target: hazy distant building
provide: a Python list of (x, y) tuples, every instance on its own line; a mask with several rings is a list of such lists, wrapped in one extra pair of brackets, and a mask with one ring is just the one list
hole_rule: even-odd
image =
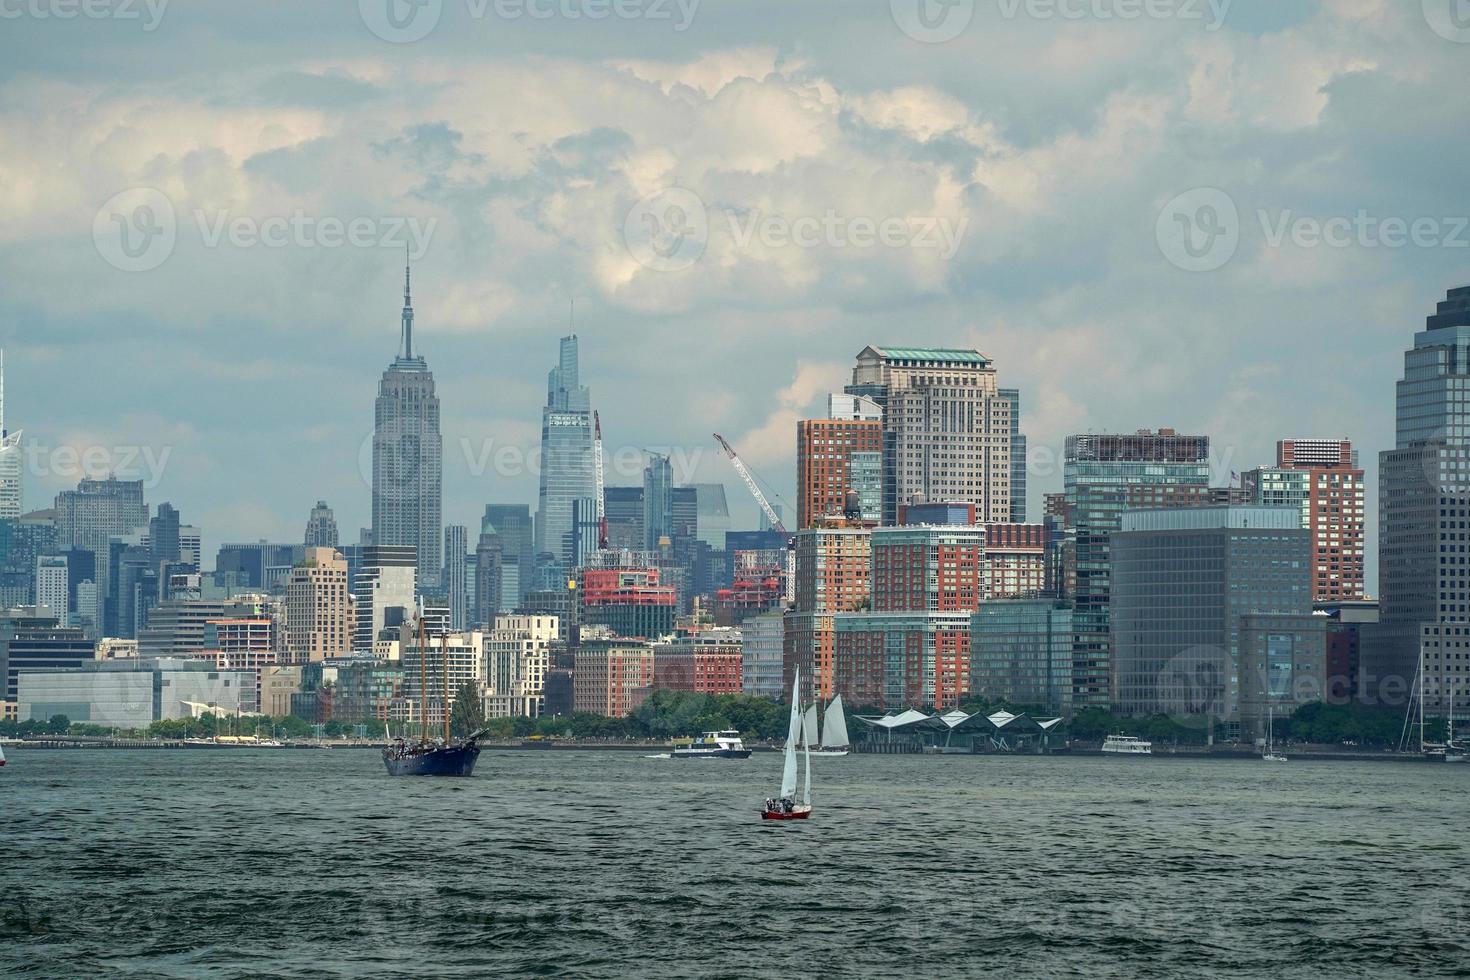
[(540, 478), (534, 542), (535, 552), (554, 555), (564, 572), (573, 568), (572, 541), (573, 502), (579, 498), (595, 498), (595, 476), (590, 392), (580, 383), (578, 339), (573, 335), (561, 338), (558, 365), (549, 372), (547, 403), (543, 410)]
[(529, 505), (520, 504), (491, 504), (486, 506), (484, 516), (494, 527), (500, 538), (501, 552), (501, 607), (515, 608), (533, 584), (535, 572), (535, 552), (534, 523)]
[(644, 516), (644, 490), (642, 486), (631, 487), (609, 486), (604, 489), (605, 515), (608, 527), (609, 547), (615, 550), (645, 551)]
[(112, 537), (131, 535), (148, 525), (148, 514), (141, 480), (127, 481), (110, 479), (102, 480), (81, 479), (76, 490), (61, 491), (55, 498), (55, 535), (57, 548), (80, 548), (91, 552), (98, 557), (98, 589), (104, 596), (111, 595), (109, 552), (109, 542)]
[(644, 470), (643, 501), (643, 551), (657, 552), (666, 538), (671, 546), (673, 538), (673, 495), (672, 466), (669, 456), (649, 452), (649, 461)]
[(62, 626), (70, 625), (68, 614), (69, 579), (67, 557), (58, 555), (38, 556), (35, 577), (35, 604), (39, 607), (47, 607), (58, 619)]
[(473, 625), (482, 628), (488, 627), (501, 612), (504, 601), (504, 550), (502, 540), (497, 528), (487, 518), (482, 523), (476, 548), (475, 599), (473, 614)]
[(20, 442), (22, 434), (20, 429), (12, 433), (6, 426), (4, 411), (4, 352), (0, 349), (0, 519), (17, 518), (23, 513), (23, 463)]
[(413, 315), (408, 274), (406, 270), (400, 352), (381, 377), (375, 405), (372, 487), (372, 539), (375, 546), (405, 546), (415, 550), (418, 580), (426, 586), (437, 585), (442, 572), (442, 439), (440, 431), (440, 405), (433, 376), (423, 357), (413, 354)]
[(715, 550), (723, 550), (725, 544), (724, 535), (732, 527), (724, 484), (693, 484), (697, 497), (697, 525), (696, 532), (698, 539), (707, 543)]
[(313, 662), (347, 655), (353, 649), (353, 635), (356, 627), (351, 586), (346, 560), (336, 550), (324, 547), (307, 548), (303, 561), (292, 569), (287, 586), (286, 615), (286, 660), (291, 663)]
[(318, 501), (310, 513), (304, 535), (304, 546), (308, 548), (336, 548), (339, 543), (338, 529), (332, 509), (323, 501)]

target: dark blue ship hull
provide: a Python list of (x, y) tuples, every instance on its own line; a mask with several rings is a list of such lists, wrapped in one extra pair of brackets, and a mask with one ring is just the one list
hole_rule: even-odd
[(448, 776), (458, 776), (467, 777), (472, 775), (480, 750), (473, 741), (464, 744), (438, 747), (430, 747), (421, 751), (414, 747), (400, 753), (390, 749), (382, 753), (389, 775)]

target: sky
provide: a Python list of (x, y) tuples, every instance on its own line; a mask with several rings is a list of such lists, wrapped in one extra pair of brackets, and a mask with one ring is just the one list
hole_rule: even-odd
[(609, 453), (609, 484), (638, 482), (642, 448), (672, 452), (681, 480), (726, 482), (737, 526), (755, 526), (756, 510), (710, 436), (718, 430), (787, 502), (794, 500), (794, 422), (819, 414), (865, 344), (975, 347), (994, 359), (1002, 385), (1022, 390), (1033, 516), (1044, 492), (1060, 489), (1065, 435), (1166, 426), (1212, 436), (1219, 477), (1272, 461), (1280, 437), (1351, 437), (1376, 487), (1376, 453), (1393, 445), (1393, 391), (1405, 348), (1448, 288), (1470, 282), (1465, 160), (1470, 149), (1470, 3), (1464, 0), (344, 0), (242, 4), (204, 0), (0, 0), (0, 343), (5, 348), (7, 427), (24, 430), (26, 508), (40, 508), (84, 474), (144, 478), (150, 503), (170, 501), (205, 532), (206, 555), (224, 540), (299, 540), (313, 502), (328, 500), (348, 541), (370, 520), (366, 465), (377, 379), (397, 350), (405, 250), (412, 254), (417, 347), (436, 375), (443, 408), (446, 522), (475, 525), (486, 502), (535, 502), (540, 409), (559, 338), (573, 321)]

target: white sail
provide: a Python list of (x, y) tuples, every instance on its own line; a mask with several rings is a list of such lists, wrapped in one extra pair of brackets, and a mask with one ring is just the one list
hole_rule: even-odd
[[(802, 804), (810, 809), (811, 803), (812, 780), (811, 775), (811, 739), (807, 737), (804, 741), (805, 767), (805, 783)], [(810, 708), (808, 713), (809, 725), (809, 730), (814, 732), (816, 725), (816, 708), (814, 703)]]
[(797, 783), (797, 769), (796, 746), (801, 730), (801, 718), (799, 696), (800, 678), (798, 669), (793, 685), (791, 711), (785, 750), (783, 772), (780, 797), (784, 799), (794, 797)]
[(808, 746), (818, 744), (818, 720), (816, 703), (809, 705), (803, 717), (803, 740)]
[(849, 747), (850, 743), (846, 725), (841, 695), (837, 695), (829, 705), (824, 719), (822, 739), (820, 743), (823, 748), (836, 749), (845, 749)]

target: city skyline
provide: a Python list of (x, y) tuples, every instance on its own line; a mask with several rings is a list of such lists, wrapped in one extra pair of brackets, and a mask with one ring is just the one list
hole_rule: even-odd
[[(8, 169), (41, 192), (20, 203), (0, 252), (14, 275), (0, 308), (9, 365), (8, 409), (48, 461), (27, 478), (28, 509), (77, 481), (50, 457), (58, 447), (105, 449), (117, 467), (133, 446), (171, 454), (149, 499), (172, 499), (210, 538), (292, 540), (315, 499), (331, 503), (347, 540), (369, 523), (360, 456), (366, 432), (359, 392), (379, 371), (402, 246), (270, 248), (203, 238), (222, 216), (262, 221), (273, 216), (439, 220), (414, 263), (426, 304), (419, 346), (431, 357), (445, 407), (445, 519), (470, 525), (487, 501), (534, 502), (535, 475), (474, 470), (487, 440), (528, 454), (537, 446), (538, 375), (575, 299), (586, 374), (599, 394), (609, 446), (703, 449), (693, 482), (725, 482), (740, 527), (756, 519), (707, 437), (720, 430), (782, 494), (796, 485), (789, 422), (816, 414), (862, 344), (904, 341), (977, 348), (993, 359), (1022, 402), (1031, 449), (1058, 458), (1066, 434), (1170, 425), (1234, 450), (1228, 470), (1269, 464), (1275, 440), (1288, 436), (1350, 437), (1364, 455), (1372, 526), (1379, 450), (1391, 445), (1395, 359), (1431, 300), (1470, 278), (1465, 248), (1304, 245), (1270, 242), (1283, 220), (1453, 218), (1464, 135), (1444, 124), (1467, 97), (1453, 81), (1465, 49), (1434, 32), (1415, 4), (1236, 2), (1222, 26), (1176, 20), (1072, 24), (978, 10), (971, 28), (942, 46), (905, 38), (884, 5), (845, 11), (840, 32), (817, 30), (830, 11), (706, 6), (683, 33), (666, 24), (608, 21), (595, 36), (570, 23), (470, 22), (451, 4), (434, 34), (411, 44), (386, 43), (347, 11), (168, 10), (157, 28), (8, 21), (5, 74), (19, 107), (57, 104), (48, 92), (91, 92), (69, 137), (44, 127), (34, 112), (11, 110)], [(720, 209), (726, 203), (789, 216), (927, 214), (971, 219), (959, 251), (947, 262), (920, 250), (738, 246)], [(622, 221), (637, 200), (667, 184), (694, 190), (713, 215), (706, 253), (689, 270), (649, 270), (628, 253)], [(1154, 230), (1169, 201), (1196, 188), (1223, 188), (1240, 211), (1243, 236), (1233, 260), (1211, 272), (1186, 272), (1163, 255)], [(124, 272), (99, 255), (92, 220), (115, 193), (146, 185), (166, 193), (180, 226), (172, 255), (150, 271)], [(482, 106), (469, 92), (519, 79), (531, 57), (555, 67), (541, 106)], [(88, 175), (50, 173), (46, 160), (118, 144)], [(648, 108), (603, 129), (601, 89)], [(1206, 80), (1225, 70), (1251, 75), (1257, 85), (1219, 92)], [(96, 289), (59, 289), (58, 269), (81, 273)], [(448, 56), (460, 74), (435, 90), (434, 66)], [(1060, 476), (1031, 479), (1029, 513)], [(1151, 75), (1125, 70), (1141, 52), (1159, 53)], [(880, 64), (857, 56), (867, 39), (883, 44)], [(189, 177), (189, 159), (209, 160), (208, 181)], [(207, 115), (232, 128), (204, 131), (189, 122)], [(911, 174), (875, 195), (878, 174)], [(1065, 65), (1039, 79), (1021, 65)], [(321, 485), (294, 487), (300, 473), (321, 474)], [(144, 96), (156, 123), (135, 113)]]

